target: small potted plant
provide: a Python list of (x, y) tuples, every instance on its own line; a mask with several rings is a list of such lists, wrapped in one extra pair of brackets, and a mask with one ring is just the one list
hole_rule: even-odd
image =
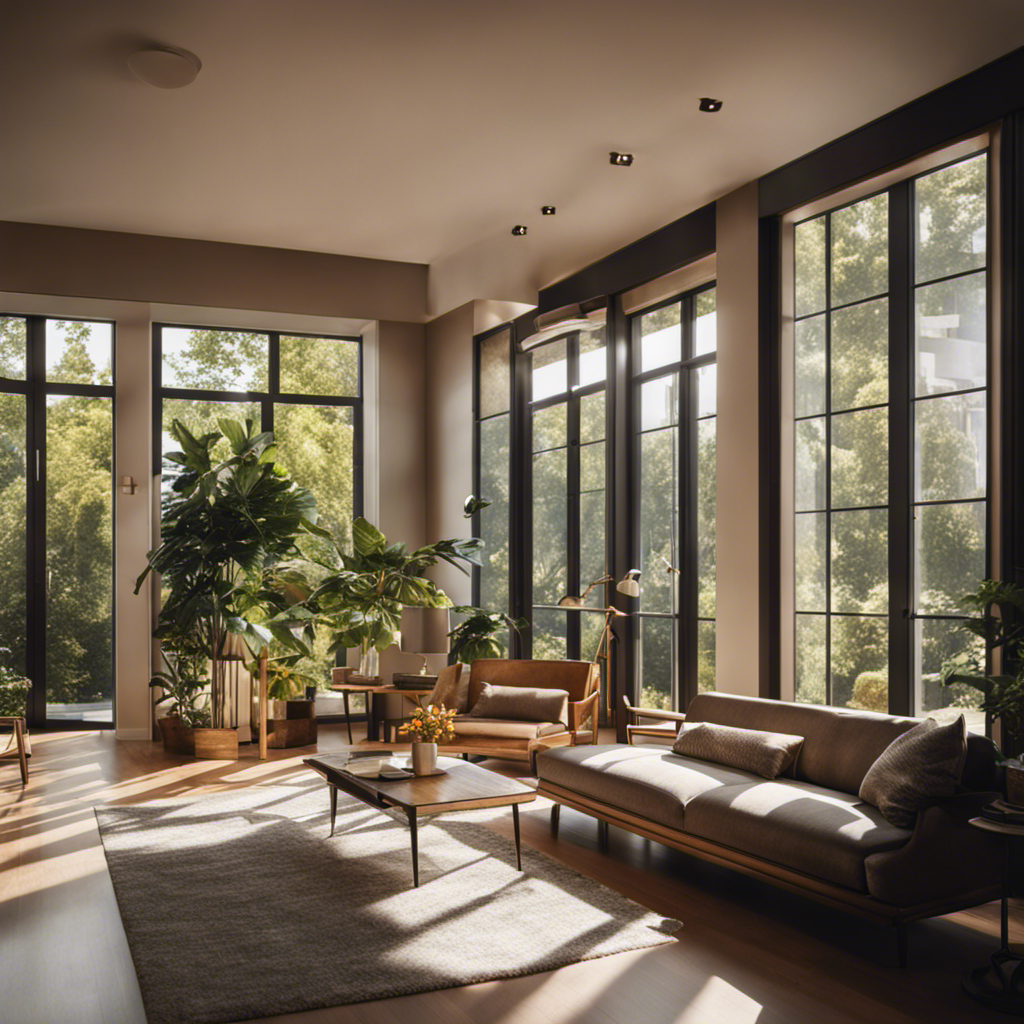
[(463, 663), (468, 664), (477, 659), (489, 659), (502, 658), (505, 653), (505, 646), (500, 638), (501, 634), (507, 630), (509, 634), (523, 630), (528, 626), (527, 619), (513, 618), (503, 613), (471, 606), (459, 606), (452, 609), (456, 613), (466, 615), (466, 619), (450, 632), (449, 664)]
[(455, 709), (447, 710), (443, 704), (419, 706), (413, 711), (409, 723), (403, 723), (399, 728), (399, 732), (412, 737), (411, 754), (413, 773), (418, 776), (433, 774), (437, 771), (437, 744), (452, 741), (455, 735), (453, 720), (457, 714)]
[(208, 705), (208, 692), (209, 680), (201, 676), (194, 659), (163, 651), (162, 657), (166, 670), (155, 673), (150, 682), (150, 687), (162, 690), (163, 694), (156, 702), (156, 706), (170, 702), (165, 716), (157, 719), (165, 752), (195, 755), (195, 729), (210, 727), (210, 716)]

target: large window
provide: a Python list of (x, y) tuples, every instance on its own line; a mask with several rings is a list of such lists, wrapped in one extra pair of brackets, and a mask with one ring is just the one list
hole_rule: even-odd
[(695, 692), (715, 689), (716, 507), (716, 307), (714, 286), (641, 312), (632, 318), (636, 485), (635, 544), (641, 576), (638, 642), (634, 660), (641, 703), (649, 707), (683, 707)]
[[(218, 418), (251, 419), (262, 429), (272, 431), (280, 444), (279, 462), (299, 485), (309, 488), (317, 499), (319, 525), (330, 530), (341, 547), (350, 549), (352, 522), (362, 509), (362, 399), (361, 342), (359, 338), (230, 330), (160, 324), (154, 329), (154, 363), (159, 373), (155, 399), (156, 470), (162, 472), (165, 490), (176, 472), (174, 465), (162, 461), (162, 453), (175, 447), (167, 432), (175, 417), (195, 434), (216, 430)], [(313, 557), (328, 555), (328, 541), (307, 535), (299, 541), (305, 553)], [(328, 661), (325, 650), (316, 652), (317, 674), (329, 678), (322, 670)]]
[(951, 705), (971, 710), (978, 694), (966, 687), (943, 688), (937, 678), (943, 659), (963, 646), (961, 596), (986, 576), (987, 324), (987, 153), (981, 152), (794, 225), (793, 364), (793, 508), (794, 678), (796, 699), (883, 711), (940, 712)]
[(114, 326), (109, 322), (0, 315), (0, 604), (0, 646), (10, 649), (3, 662), (34, 682), (28, 711), (33, 725), (82, 722), (92, 725), (113, 724), (113, 366)]

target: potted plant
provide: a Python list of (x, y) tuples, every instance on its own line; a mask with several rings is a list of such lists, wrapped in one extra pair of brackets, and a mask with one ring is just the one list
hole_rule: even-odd
[[(317, 742), (317, 725), (314, 700), (305, 695), (317, 689), (317, 679), (299, 670), (298, 666), (302, 659), (300, 654), (280, 654), (275, 643), (271, 645), (266, 667), (268, 684), (268, 719), (267, 742), (270, 748), (282, 748), (311, 745)], [(258, 659), (246, 667), (254, 675), (259, 671)]]
[[(0, 716), (26, 718), (27, 704), (32, 685), (31, 681), (6, 664), (0, 664)], [(27, 727), (24, 731), (26, 756), (31, 754)], [(11, 652), (8, 648), (0, 648), (0, 655), (10, 656)]]
[(455, 733), (453, 721), (457, 713), (455, 709), (447, 710), (444, 705), (416, 706), (410, 717), (410, 721), (399, 726), (399, 733), (406, 734), (412, 737), (411, 750), (411, 758), (413, 771), (416, 776), (434, 774), (437, 770), (437, 744), (454, 740)]
[(166, 670), (154, 673), (149, 685), (162, 691), (162, 695), (156, 702), (157, 706), (170, 702), (165, 716), (157, 719), (165, 751), (183, 754), (195, 754), (195, 729), (210, 727), (210, 715), (208, 705), (208, 680), (203, 677), (197, 665), (199, 657), (188, 657), (180, 652), (174, 653), (167, 647), (166, 642), (161, 654)]
[[(963, 597), (963, 604), (976, 613), (962, 623), (961, 627), (979, 639), (963, 651), (944, 661), (940, 678), (945, 685), (966, 684), (982, 692), (981, 709), (1001, 724), (1001, 750), (1006, 757), (1017, 757), (1024, 749), (1024, 665), (1021, 658), (1024, 653), (1024, 589), (1009, 582), (987, 579), (972, 593)], [(1001, 649), (1002, 673), (986, 674), (986, 655)]]
[[(237, 756), (236, 708), (230, 699), (227, 661), (243, 657), (245, 646), (252, 655), (273, 641), (299, 655), (309, 652), (303, 636), (312, 633), (312, 617), (301, 604), (308, 591), (298, 558), (297, 538), (303, 533), (330, 534), (316, 526), (316, 503), (311, 493), (290, 480), (275, 463), (276, 447), (271, 433), (255, 433), (252, 420), (241, 423), (221, 418), (218, 430), (195, 438), (180, 421), (174, 421), (169, 432), (182, 448), (164, 457), (181, 468), (163, 508), (160, 546), (148, 554), (148, 565), (136, 581), (136, 594), (151, 571), (160, 573), (166, 591), (154, 635), (169, 645), (179, 659), (184, 655), (197, 666), (201, 662), (210, 687), (210, 728), (196, 727), (196, 751), (199, 756)], [(215, 464), (213, 448), (223, 438), (227, 438), (232, 455)]]
[(477, 659), (504, 658), (506, 647), (499, 637), (505, 630), (518, 632), (529, 626), (525, 618), (513, 618), (501, 612), (491, 612), (485, 609), (471, 606), (458, 606), (453, 609), (456, 613), (467, 615), (466, 619), (450, 632), (449, 664), (463, 663), (468, 664)]
[(311, 596), (310, 604), (318, 611), (318, 621), (332, 630), (331, 652), (343, 648), (359, 648), (361, 656), (359, 675), (376, 677), (376, 654), (395, 642), (399, 634), (403, 606), (450, 607), (452, 602), (435, 583), (423, 574), (439, 561), (445, 561), (466, 572), (462, 562), (478, 564), (472, 556), (480, 547), (479, 539), (442, 540), (409, 552), (404, 544), (389, 544), (386, 537), (362, 516), (353, 523), (353, 553), (338, 552), (339, 566), (326, 566), (328, 573)]

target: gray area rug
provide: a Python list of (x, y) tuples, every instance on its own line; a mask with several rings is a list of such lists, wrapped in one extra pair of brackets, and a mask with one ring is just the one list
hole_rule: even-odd
[(337, 828), (330, 839), (328, 789), (318, 778), (286, 785), (254, 787), (207, 796), (96, 809), (101, 836), (150, 1024), (212, 1024), (389, 997), (550, 970), (582, 960), (665, 943), (679, 926), (524, 845), (522, 874), (515, 869), (514, 845), (478, 821), (509, 810), (445, 814), (419, 823), (420, 888), (412, 888), (409, 836), (405, 822), (339, 794)]

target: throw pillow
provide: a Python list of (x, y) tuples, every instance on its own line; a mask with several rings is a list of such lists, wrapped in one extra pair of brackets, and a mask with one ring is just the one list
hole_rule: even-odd
[(768, 779), (776, 778), (794, 762), (804, 741), (804, 737), (722, 725), (708, 722), (688, 723), (684, 722), (680, 728), (672, 749), (676, 753), (689, 757), (721, 764), (753, 773)]
[(879, 756), (866, 773), (859, 790), (860, 799), (878, 808), (887, 821), (899, 827), (913, 828), (917, 813), (928, 806), (954, 795), (959, 786), (967, 753), (966, 726), (962, 714), (956, 721), (942, 727), (930, 717), (895, 739)]
[(568, 726), (568, 692), (564, 690), (497, 685), (484, 682), (480, 696), (470, 711), (470, 716), (524, 721), (557, 722)]
[(431, 705), (437, 706), (443, 704), (446, 709), (455, 709), (458, 714), (465, 714), (468, 708), (468, 692), (469, 682), (468, 673), (463, 673), (463, 664), (458, 664), (446, 667), (439, 672), (434, 688), (424, 703), (424, 707)]

